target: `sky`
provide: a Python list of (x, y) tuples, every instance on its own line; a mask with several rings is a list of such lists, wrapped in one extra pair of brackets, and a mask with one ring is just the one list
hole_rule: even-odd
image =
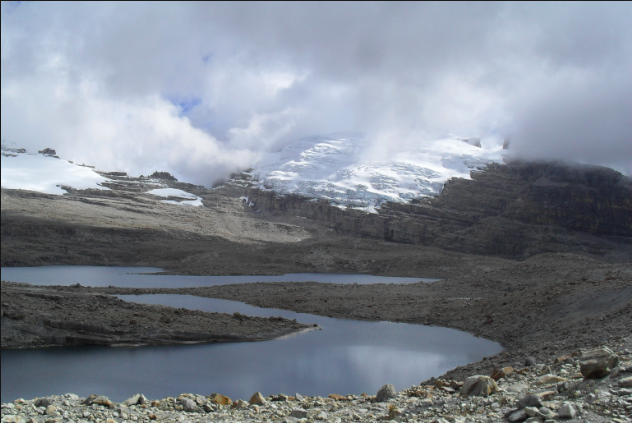
[(361, 133), (366, 138), (366, 153), (380, 159), (432, 140), (449, 137), (480, 137), (485, 148), (509, 139), (512, 154), (527, 159), (555, 159), (605, 165), (631, 176), (632, 172), (632, 2), (566, 3), (343, 3), (241, 3), (237, 2), (183, 3), (59, 3), (3, 2), (1, 12), (1, 138), (33, 151), (51, 146), (63, 158), (138, 175), (166, 169), (184, 180), (206, 185), (257, 162), (264, 155), (307, 136), (345, 132)]

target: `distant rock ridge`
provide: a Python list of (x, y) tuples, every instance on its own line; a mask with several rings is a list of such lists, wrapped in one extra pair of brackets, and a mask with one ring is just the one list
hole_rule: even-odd
[(523, 162), (515, 161), (505, 165), (491, 164), (482, 170), (472, 171), (471, 179), (453, 178), (446, 183), (441, 194), (434, 198), (415, 200), (410, 203), (384, 203), (378, 213), (369, 215), (352, 210), (333, 207), (326, 201), (310, 199), (299, 195), (280, 195), (254, 188), (247, 189), (246, 194), (255, 209), (279, 215), (301, 216), (318, 221), (342, 234), (360, 237), (431, 246), (473, 254), (495, 255), (505, 257), (526, 257), (543, 252), (576, 252), (622, 259), (632, 258), (632, 179), (614, 170), (599, 166), (575, 165), (556, 162)]
[(168, 172), (162, 171), (155, 171), (153, 174), (149, 175), (149, 178), (157, 179), (161, 179), (171, 181), (177, 182), (178, 180), (172, 175)]

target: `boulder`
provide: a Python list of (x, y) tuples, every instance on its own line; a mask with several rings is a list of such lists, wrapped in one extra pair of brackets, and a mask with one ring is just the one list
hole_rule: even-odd
[(240, 399), (232, 403), (232, 409), (241, 410), (246, 409), (248, 408), (250, 404), (247, 402), (243, 400)]
[(517, 406), (520, 410), (521, 409), (528, 407), (538, 407), (538, 408), (543, 406), (542, 402), (542, 398), (538, 395), (534, 394), (530, 394), (525, 396), (518, 401)]
[(260, 392), (256, 392), (256, 393), (252, 395), (249, 401), (250, 404), (253, 405), (263, 405), (266, 401), (262, 394)]
[(335, 400), (340, 401), (347, 401), (347, 399), (346, 397), (339, 394), (335, 394), (329, 394), (328, 397)]
[(508, 420), (511, 423), (521, 422), (527, 419), (527, 415), (524, 409), (523, 409), (516, 411), (509, 415)]
[(627, 377), (622, 379), (618, 382), (618, 386), (622, 388), (632, 388), (632, 377)]
[(460, 391), (461, 395), (476, 396), (481, 396), (486, 397), (498, 391), (498, 387), (494, 380), (489, 377), (480, 375), (476, 375), (467, 378), (462, 386)]
[(216, 393), (212, 393), (210, 397), (211, 402), (212, 402), (219, 405), (232, 405), (233, 401), (228, 397)]
[(571, 419), (575, 417), (577, 413), (572, 403), (566, 402), (560, 406), (560, 407), (558, 411), (558, 415), (560, 418)]
[(307, 412), (307, 411), (301, 408), (294, 408), (291, 412), (289, 416), (292, 417), (299, 419), (307, 418), (308, 413)]
[(34, 403), (35, 407), (48, 407), (48, 406), (53, 404), (53, 401), (49, 398), (37, 398)]
[(377, 393), (375, 401), (378, 402), (383, 402), (395, 397), (396, 393), (394, 386), (391, 384), (386, 384), (379, 389)]
[(123, 405), (127, 406), (140, 405), (144, 404), (147, 400), (142, 394), (137, 394), (127, 399), (123, 402)]
[(564, 382), (568, 379), (565, 378), (550, 374), (546, 374), (546, 375), (541, 376), (536, 379), (536, 385), (546, 385), (554, 383), (563, 382)]
[(189, 398), (183, 397), (178, 398), (178, 403), (182, 406), (184, 411), (192, 412), (197, 410), (197, 405), (195, 401)]
[(494, 381), (498, 381), (498, 380), (507, 376), (513, 373), (514, 373), (514, 371), (513, 367), (505, 367), (503, 368), (495, 368), (493, 372), (492, 373), (491, 377)]
[(83, 402), (83, 404), (88, 405), (96, 404), (98, 405), (105, 406), (109, 408), (114, 408), (114, 403), (111, 401), (105, 396), (99, 395), (95, 395), (93, 394), (86, 398)]
[(46, 407), (46, 409), (45, 414), (48, 416), (53, 416), (56, 414), (57, 410), (56, 406), (50, 405)]
[(530, 417), (535, 417), (537, 416), (539, 412), (538, 408), (529, 406), (524, 408), (525, 413)]
[(610, 374), (611, 370), (619, 364), (619, 356), (606, 347), (602, 347), (589, 351), (582, 355), (580, 362), (580, 370), (583, 377), (589, 379), (601, 378)]

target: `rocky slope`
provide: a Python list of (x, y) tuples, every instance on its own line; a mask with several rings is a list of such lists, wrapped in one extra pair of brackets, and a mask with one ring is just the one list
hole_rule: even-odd
[(506, 165), (492, 164), (481, 170), (472, 172), (470, 180), (461, 178), (449, 180), (439, 196), (409, 203), (389, 203), (382, 205), (378, 215), (333, 207), (327, 202), (294, 195), (281, 196), (254, 188), (247, 188), (246, 194), (254, 209), (276, 216), (299, 216), (310, 219), (345, 235), (424, 245), (472, 254), (493, 255), (510, 258), (524, 258), (544, 252), (573, 252), (601, 258), (609, 261), (628, 262), (632, 259), (632, 180), (611, 169), (593, 166), (535, 162), (512, 162)]

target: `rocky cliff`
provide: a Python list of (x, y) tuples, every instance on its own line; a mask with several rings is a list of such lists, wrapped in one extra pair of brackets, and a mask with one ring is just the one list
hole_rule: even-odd
[(450, 179), (439, 196), (410, 203), (387, 203), (376, 215), (331, 206), (327, 201), (311, 199), (294, 195), (280, 196), (268, 191), (251, 188), (246, 189), (246, 194), (256, 209), (270, 213), (274, 216), (299, 216), (314, 220), (341, 234), (428, 246), (474, 254), (494, 255), (513, 258), (522, 258), (545, 252), (574, 252), (597, 256), (613, 261), (630, 261), (632, 257), (632, 180), (616, 171), (604, 167), (548, 162), (513, 162), (506, 165), (493, 164), (480, 171), (471, 172), (471, 179)]

